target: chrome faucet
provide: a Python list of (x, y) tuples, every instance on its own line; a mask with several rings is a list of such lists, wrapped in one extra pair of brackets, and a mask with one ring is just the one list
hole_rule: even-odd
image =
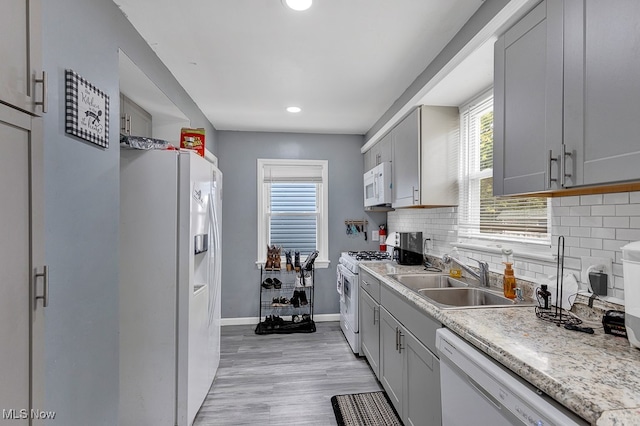
[(485, 287), (489, 287), (489, 267), (487, 262), (475, 259), (470, 259), (478, 262), (479, 266), (479, 273), (469, 267), (459, 260), (454, 258), (447, 254), (444, 254), (442, 258), (443, 263), (448, 264), (453, 261), (457, 264), (469, 274), (480, 282), (480, 286)]

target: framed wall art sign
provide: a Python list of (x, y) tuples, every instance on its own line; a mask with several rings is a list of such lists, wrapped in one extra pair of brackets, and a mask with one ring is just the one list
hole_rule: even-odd
[(107, 149), (109, 144), (108, 134), (109, 122), (109, 97), (75, 72), (71, 70), (65, 70), (65, 77), (66, 90), (65, 101), (66, 105), (65, 112), (66, 119), (65, 128), (66, 133), (73, 135), (94, 144)]

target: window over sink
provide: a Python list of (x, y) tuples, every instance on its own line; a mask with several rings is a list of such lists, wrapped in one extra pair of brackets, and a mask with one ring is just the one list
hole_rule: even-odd
[(460, 109), (461, 135), (459, 179), (460, 189), (459, 212), (459, 233), (459, 238), (499, 240), (550, 245), (550, 208), (548, 199), (539, 197), (493, 197), (493, 99), (492, 92), (488, 91)]
[(314, 264), (318, 268), (326, 268), (328, 264), (328, 161), (322, 160), (257, 159), (258, 209), (258, 238), (257, 263), (262, 264), (266, 259), (267, 246), (276, 245), (282, 247), (281, 257), (285, 257), (285, 251), (300, 251), (301, 261), (314, 250), (318, 250), (319, 254)]

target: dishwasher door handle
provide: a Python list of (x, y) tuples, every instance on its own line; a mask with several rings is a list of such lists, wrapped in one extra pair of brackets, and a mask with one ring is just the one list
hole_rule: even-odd
[(492, 395), (488, 391), (483, 388), (475, 381), (471, 377), (467, 376), (467, 379), (470, 385), (489, 402), (497, 408), (495, 409), (502, 410), (502, 404)]

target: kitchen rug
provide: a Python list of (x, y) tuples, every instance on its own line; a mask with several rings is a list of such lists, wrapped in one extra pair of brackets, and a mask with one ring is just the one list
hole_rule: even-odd
[(398, 417), (385, 392), (380, 391), (376, 392), (354, 394), (338, 395), (332, 397), (331, 401), (338, 426), (402, 426), (402, 422)]

